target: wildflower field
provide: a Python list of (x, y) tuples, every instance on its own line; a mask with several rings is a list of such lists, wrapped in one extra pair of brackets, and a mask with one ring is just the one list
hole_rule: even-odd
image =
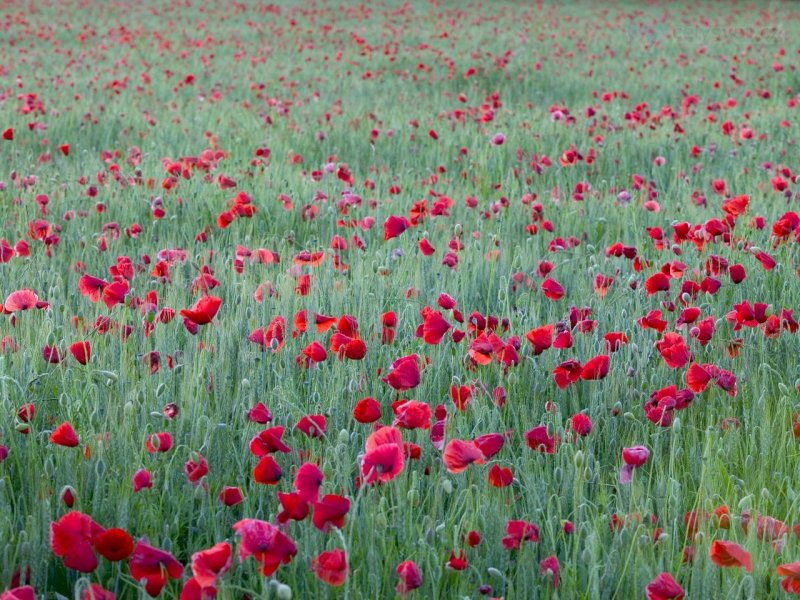
[(800, 316), (800, 232), (797, 131), (800, 124), (800, 5), (790, 2), (493, 2), (421, 1), (350, 2), (7, 0), (0, 11), (0, 586), (0, 600), (171, 598), (190, 600), (261, 598), (748, 599), (800, 595)]

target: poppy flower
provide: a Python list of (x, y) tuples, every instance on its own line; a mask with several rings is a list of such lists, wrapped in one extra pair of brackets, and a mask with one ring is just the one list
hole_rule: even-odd
[(313, 341), (304, 348), (301, 353), (295, 359), (298, 366), (309, 368), (318, 363), (324, 362), (327, 358), (327, 352), (323, 346), (317, 341)]
[(71, 424), (68, 422), (64, 422), (54, 430), (50, 437), (51, 442), (57, 445), (68, 447), (75, 447), (79, 445), (79, 440), (77, 435)]
[(218, 578), (230, 569), (232, 560), (232, 550), (231, 545), (227, 542), (221, 542), (207, 549), (199, 551), (193, 554), (191, 560), (191, 569), (195, 579), (201, 588), (206, 588), (215, 586)]
[(522, 520), (511, 520), (507, 522), (506, 535), (502, 540), (503, 545), (507, 550), (518, 549), (523, 541), (537, 542), (539, 539), (539, 531), (536, 525)]
[(533, 355), (537, 356), (552, 346), (553, 338), (554, 325), (549, 324), (532, 329), (526, 333), (526, 338), (530, 343), (533, 348)]
[(395, 418), (392, 425), (404, 429), (430, 429), (431, 411), (430, 406), (426, 403), (412, 400), (400, 401), (392, 406), (395, 413)]
[(6, 312), (10, 313), (28, 310), (36, 308), (39, 300), (36, 293), (29, 289), (21, 289), (13, 292), (7, 297), (3, 306)]
[(173, 444), (173, 436), (168, 432), (158, 432), (160, 433), (151, 434), (146, 440), (145, 446), (148, 452), (153, 453), (164, 453), (170, 450)]
[(483, 464), (485, 461), (485, 456), (473, 441), (466, 441), (455, 439), (448, 441), (443, 454), (443, 460), (447, 468), (448, 472), (455, 474), (462, 472), (472, 463)]
[(128, 282), (124, 280), (120, 281), (114, 281), (104, 287), (102, 293), (103, 301), (109, 310), (118, 304), (123, 303), (130, 289)]
[(609, 367), (609, 355), (599, 355), (589, 360), (581, 367), (580, 378), (584, 380), (594, 380), (603, 379), (607, 375)]
[(152, 481), (150, 472), (143, 468), (138, 470), (137, 470), (132, 479), (134, 490), (135, 493), (140, 491), (144, 489), (152, 488)]
[(324, 478), (322, 473), (317, 465), (308, 461), (299, 467), (294, 480), (294, 486), (300, 497), (304, 502), (308, 503), (317, 501), (319, 497), (319, 490), (323, 482)]
[(374, 432), (367, 438), (364, 456), (361, 461), (361, 473), (365, 483), (371, 484), (377, 481), (382, 483), (387, 482), (395, 477), (403, 470), (404, 464), (403, 442), (401, 432), (396, 427), (382, 427)]
[(525, 434), (528, 446), (532, 449), (550, 454), (555, 453), (555, 447), (558, 441), (558, 436), (554, 434), (553, 436), (548, 435), (547, 429), (547, 425), (540, 425), (530, 430)]
[(546, 297), (551, 300), (560, 300), (564, 295), (564, 288), (554, 279), (548, 278), (542, 283), (541, 288), (545, 296)]
[(396, 572), (400, 580), (395, 589), (401, 597), (405, 597), (408, 593), (422, 586), (422, 575), (417, 565), (413, 561), (407, 560), (400, 563), (396, 568)]
[(182, 309), (179, 314), (193, 323), (199, 325), (204, 325), (210, 323), (218, 312), (222, 302), (221, 298), (213, 296), (204, 296), (197, 301), (190, 309)]
[(656, 348), (659, 352), (667, 365), (671, 369), (676, 369), (684, 367), (690, 360), (691, 355), (683, 337), (679, 334), (674, 332), (668, 332), (656, 344)]
[(44, 345), (42, 349), (42, 356), (45, 361), (51, 364), (57, 364), (61, 362), (62, 356), (57, 346)]
[(240, 562), (244, 562), (250, 555), (260, 564), (262, 575), (271, 576), (281, 564), (289, 564), (297, 552), (296, 545), (288, 536), (270, 523), (255, 519), (244, 519), (233, 525), (233, 529), (240, 538), (238, 554)]
[(78, 511), (73, 511), (68, 513), (56, 522), (50, 522), (50, 544), (52, 552), (56, 555), (63, 558), (65, 566), (83, 573), (91, 573), (99, 564), (93, 547), (94, 541), (104, 530), (88, 516)]
[(272, 420), (272, 414), (269, 409), (260, 401), (248, 411), (248, 419), (253, 422), (261, 424), (266, 424)]
[[(561, 363), (554, 368), (553, 377), (556, 384), (560, 389), (564, 389), (581, 378), (583, 369), (579, 362), (573, 359), (571, 359)], [(587, 369), (587, 375), (590, 373)]]
[(378, 421), (381, 417), (381, 407), (379, 402), (370, 396), (359, 401), (354, 408), (353, 412), (353, 416), (356, 421), (363, 424), (372, 423)]
[(417, 354), (412, 354), (398, 359), (393, 362), (386, 377), (381, 379), (396, 391), (404, 391), (415, 388), (419, 384), (421, 380)]
[(253, 474), (255, 482), (267, 485), (278, 485), (283, 473), (282, 470), (270, 453), (261, 457), (254, 470)]
[(510, 468), (502, 468), (496, 464), (489, 469), (488, 476), (488, 480), (491, 485), (498, 488), (505, 487), (511, 484), (513, 480), (513, 474)]
[(384, 223), (384, 240), (387, 241), (400, 235), (412, 225), (406, 217), (394, 215), (390, 215)]
[(662, 572), (652, 581), (646, 586), (646, 594), (647, 600), (682, 600), (685, 596), (685, 592), (669, 573)]
[(284, 493), (286, 492), (278, 492), (277, 496), (283, 510), (278, 513), (277, 518), (278, 523), (285, 523), (290, 520), (301, 521), (305, 519), (309, 513), (309, 505), (301, 496), (298, 492)]
[(428, 309), (423, 315), (424, 319), (422, 329), (422, 336), (425, 343), (432, 345), (436, 345), (440, 343), (447, 332), (452, 329), (452, 325), (442, 316), (441, 312)]
[(346, 554), (342, 549), (335, 549), (331, 551), (324, 551), (311, 560), (311, 569), (318, 578), (329, 585), (336, 587), (343, 585), (349, 572)]
[(102, 556), (108, 560), (114, 562), (120, 561), (129, 557), (134, 549), (133, 539), (125, 530), (117, 528), (110, 528), (96, 536), (94, 540), (94, 546), (96, 551)]
[(590, 434), (593, 428), (592, 420), (586, 415), (582, 413), (578, 413), (571, 418), (571, 429), (579, 436), (586, 436)]
[(312, 522), (315, 527), (323, 532), (329, 531), (331, 527), (342, 528), (344, 524), (345, 517), (350, 507), (350, 502), (347, 498), (336, 495), (329, 494), (322, 497), (322, 499), (313, 503), (313, 509)]
[(712, 544), (710, 550), (710, 558), (717, 566), (726, 567), (744, 567), (747, 572), (752, 572), (752, 562), (750, 553), (748, 552), (738, 544), (728, 541), (715, 540)]
[(145, 584), (145, 591), (152, 597), (158, 596), (167, 584), (169, 579), (180, 579), (184, 571), (183, 566), (169, 553), (151, 546), (143, 539), (139, 539), (128, 564), (131, 576), (138, 582), (144, 580)]
[(197, 453), (197, 459), (191, 459), (186, 462), (184, 466), (184, 471), (189, 482), (196, 486), (200, 481), (208, 472), (208, 464), (205, 458), (201, 454)]
[(777, 575), (784, 578), (781, 582), (782, 588), (788, 593), (800, 595), (800, 562), (780, 564), (776, 569)]
[(326, 430), (327, 420), (324, 415), (306, 415), (301, 418), (296, 425), (296, 428), (302, 432), (307, 436), (313, 438), (320, 438), (324, 436)]
[(13, 588), (0, 593), (0, 600), (36, 600), (35, 590), (31, 585), (26, 585)]
[(447, 568), (452, 570), (461, 571), (465, 570), (468, 566), (468, 561), (465, 554), (462, 549), (457, 556), (454, 551), (452, 551), (446, 565)]
[(249, 446), (251, 453), (255, 456), (259, 457), (276, 452), (288, 453), (292, 450), (281, 439), (284, 432), (283, 426), (277, 426), (266, 429), (251, 439)]
[(91, 357), (91, 346), (89, 341), (82, 341), (71, 344), (69, 348), (70, 352), (73, 356), (80, 364), (85, 365), (88, 363)]
[(492, 458), (501, 450), (505, 443), (505, 437), (503, 434), (495, 433), (488, 433), (480, 436), (474, 440), (474, 443), (483, 454), (487, 460)]
[(539, 564), (540, 574), (543, 576), (552, 576), (553, 589), (558, 589), (560, 580), (560, 565), (557, 557), (554, 555), (541, 560)]
[(219, 495), (220, 502), (229, 507), (237, 505), (243, 501), (243, 497), (240, 487), (225, 486)]
[(622, 456), (624, 464), (619, 476), (619, 482), (622, 484), (627, 484), (631, 482), (633, 470), (644, 465), (647, 461), (650, 455), (649, 449), (643, 446), (636, 446), (634, 447), (624, 448), (622, 452)]

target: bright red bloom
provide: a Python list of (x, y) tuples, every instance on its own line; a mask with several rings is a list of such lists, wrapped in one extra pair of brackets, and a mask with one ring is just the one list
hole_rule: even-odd
[(228, 507), (237, 505), (243, 501), (243, 497), (240, 487), (225, 486), (219, 495), (219, 500)]
[(315, 364), (323, 362), (327, 359), (327, 352), (320, 342), (316, 341), (313, 341), (304, 348), (301, 353), (295, 358), (297, 365), (305, 368), (309, 368)]
[(193, 554), (191, 560), (191, 567), (194, 578), (202, 589), (215, 586), (218, 578), (230, 569), (232, 560), (232, 550), (231, 545), (227, 542), (221, 542), (208, 549), (202, 550)]
[(157, 452), (162, 453), (169, 451), (172, 447), (173, 443), (173, 436), (168, 432), (161, 432), (152, 434), (146, 439), (146, 443), (145, 445), (148, 452), (153, 453)]
[(94, 540), (94, 546), (96, 551), (102, 556), (108, 560), (114, 562), (120, 561), (129, 557), (134, 549), (133, 539), (125, 530), (117, 528), (111, 528), (96, 536)]
[(208, 464), (205, 458), (201, 454), (197, 453), (197, 459), (191, 459), (186, 462), (184, 466), (184, 471), (189, 482), (196, 486), (200, 481), (208, 472)]
[(25, 586), (17, 587), (4, 591), (0, 595), (0, 600), (36, 600), (35, 589), (31, 586), (27, 585)]
[(158, 596), (167, 584), (169, 579), (180, 579), (183, 574), (183, 566), (168, 552), (150, 546), (144, 539), (140, 538), (129, 561), (129, 568), (131, 576), (137, 581), (145, 580), (145, 591), (152, 597)]
[(324, 415), (306, 415), (301, 418), (296, 425), (296, 428), (309, 437), (316, 438), (320, 438), (324, 436), (326, 430), (327, 420)]
[(301, 499), (307, 503), (316, 502), (319, 497), (319, 491), (324, 479), (322, 472), (316, 464), (308, 462), (300, 466), (296, 474), (294, 481), (294, 486)]
[(54, 430), (50, 437), (51, 442), (57, 445), (68, 447), (75, 447), (79, 445), (78, 437), (70, 422), (64, 422)]
[[(115, 594), (112, 592), (95, 583), (91, 583), (87, 588), (85, 588), (81, 596), (80, 600), (115, 600)], [(4, 599), (0, 596), (0, 600)]]
[(349, 572), (346, 553), (340, 549), (335, 549), (331, 551), (324, 551), (311, 561), (311, 569), (319, 579), (328, 584), (335, 587), (342, 586)]
[(582, 413), (578, 413), (571, 418), (571, 428), (578, 436), (586, 436), (590, 434), (593, 428), (592, 420), (586, 415)]
[(502, 540), (503, 546), (508, 550), (520, 548), (522, 541), (538, 542), (539, 538), (539, 532), (537, 526), (532, 523), (520, 520), (510, 520), (507, 524), (506, 532), (507, 534)]
[(329, 531), (331, 527), (335, 527), (339, 529), (343, 527), (345, 517), (350, 507), (350, 501), (346, 498), (341, 496), (328, 494), (318, 501), (313, 503), (313, 509), (312, 522), (315, 527), (324, 532)]
[(63, 558), (65, 566), (83, 573), (91, 573), (99, 564), (93, 548), (94, 541), (104, 530), (88, 516), (78, 511), (72, 511), (63, 516), (59, 521), (50, 523), (50, 544), (52, 552), (56, 555)]
[(423, 313), (424, 319), (422, 329), (422, 336), (425, 343), (432, 345), (436, 345), (440, 343), (447, 332), (452, 329), (452, 325), (442, 316), (441, 312), (429, 309)]
[(555, 300), (560, 300), (564, 295), (564, 288), (554, 279), (548, 278), (542, 283), (541, 287), (544, 294), (548, 299)]
[(466, 569), (468, 565), (468, 561), (465, 554), (462, 549), (457, 556), (454, 551), (451, 551), (450, 557), (446, 564), (446, 567), (453, 570), (462, 571)]
[(607, 375), (609, 367), (609, 355), (599, 355), (589, 360), (582, 366), (580, 376), (584, 380), (594, 380), (603, 379)]
[(204, 296), (197, 301), (190, 309), (182, 309), (179, 314), (197, 325), (202, 325), (210, 323), (218, 312), (222, 302), (221, 298), (210, 296)]
[(252, 454), (258, 457), (277, 452), (288, 453), (292, 450), (281, 439), (284, 432), (283, 426), (276, 426), (267, 429), (261, 432), (250, 441), (249, 447)]
[(685, 592), (669, 573), (662, 572), (652, 581), (646, 586), (646, 594), (647, 600), (682, 600), (685, 596)]
[(412, 354), (398, 359), (393, 362), (387, 376), (381, 379), (396, 391), (403, 391), (411, 389), (419, 385), (421, 379), (417, 354)]
[(582, 370), (582, 366), (574, 359), (565, 361), (556, 366), (553, 372), (554, 381), (560, 389), (564, 389), (581, 378)]
[(489, 469), (488, 476), (488, 480), (491, 485), (498, 488), (510, 485), (513, 481), (513, 474), (510, 468), (502, 468), (496, 464)]
[(526, 338), (532, 346), (534, 356), (537, 356), (552, 346), (554, 325), (549, 324), (527, 331)]
[(723, 567), (728, 567), (732, 566), (739, 567), (744, 567), (747, 572), (752, 572), (752, 562), (750, 553), (748, 552), (738, 544), (728, 541), (715, 540), (712, 544), (710, 550), (710, 559), (717, 565)]
[(776, 571), (777, 575), (785, 578), (781, 581), (781, 585), (786, 592), (793, 594), (800, 595), (800, 562), (796, 562), (778, 565)]
[(6, 312), (10, 313), (28, 310), (36, 307), (39, 300), (36, 293), (29, 289), (22, 289), (11, 293), (7, 298), (3, 306)]
[(645, 281), (645, 288), (648, 296), (658, 293), (660, 291), (668, 292), (670, 288), (670, 277), (662, 272), (657, 272)]
[(395, 413), (395, 419), (391, 425), (406, 429), (430, 429), (431, 411), (430, 406), (426, 403), (412, 400), (400, 401), (392, 406)]
[(400, 581), (396, 587), (396, 590), (401, 597), (405, 597), (410, 592), (418, 588), (422, 585), (422, 577), (419, 569), (413, 561), (408, 560), (400, 563), (396, 569), (396, 572), (400, 579)]
[(238, 552), (240, 562), (244, 562), (247, 557), (252, 556), (261, 566), (261, 572), (266, 576), (272, 575), (282, 563), (289, 564), (298, 551), (294, 542), (285, 534), (270, 523), (254, 519), (244, 519), (233, 525), (233, 529), (241, 537)]
[(543, 576), (550, 574), (553, 580), (553, 589), (557, 589), (559, 587), (560, 577), (560, 565), (557, 557), (554, 555), (544, 559), (539, 563), (540, 573)]
[(254, 480), (258, 483), (269, 485), (278, 485), (283, 473), (282, 470), (270, 453), (261, 457), (253, 472)]
[(485, 461), (485, 456), (473, 441), (466, 441), (453, 439), (448, 442), (443, 454), (443, 460), (449, 472), (454, 474), (462, 472), (472, 463), (483, 464)]
[(395, 427), (382, 427), (371, 434), (366, 441), (366, 451), (361, 461), (361, 473), (366, 484), (371, 484), (377, 481), (382, 483), (387, 482), (395, 477), (403, 470), (404, 464), (403, 442), (401, 432)]
[(405, 217), (394, 215), (390, 215), (384, 223), (384, 240), (387, 241), (400, 235), (411, 226), (410, 221)]
[(555, 447), (558, 441), (558, 435), (549, 436), (548, 434), (546, 425), (540, 425), (526, 432), (526, 435), (527, 444), (531, 449), (551, 454), (555, 452)]
[(151, 476), (150, 472), (145, 469), (138, 469), (132, 479), (135, 494), (143, 489), (152, 488), (152, 483)]
[(359, 401), (354, 408), (353, 412), (353, 416), (356, 421), (363, 424), (372, 423), (379, 420), (381, 417), (381, 407), (378, 401), (371, 397), (367, 397)]
[(663, 338), (656, 343), (656, 347), (669, 368), (674, 369), (682, 368), (689, 362), (691, 355), (683, 337), (679, 334), (674, 332), (667, 332)]
[(80, 342), (76, 342), (70, 345), (69, 349), (74, 358), (82, 365), (86, 365), (89, 361), (91, 357), (91, 347), (89, 341), (82, 341)]

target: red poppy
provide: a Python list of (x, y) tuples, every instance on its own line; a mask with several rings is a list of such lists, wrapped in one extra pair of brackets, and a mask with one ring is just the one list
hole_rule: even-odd
[(555, 447), (558, 441), (558, 436), (554, 434), (553, 436), (548, 435), (547, 429), (547, 425), (540, 425), (526, 432), (526, 435), (527, 444), (531, 449), (551, 454), (555, 452)]
[(448, 331), (452, 329), (452, 325), (443, 317), (441, 312), (432, 310), (427, 306), (423, 313), (422, 337), (425, 343), (432, 345), (436, 345), (440, 343)]
[(129, 557), (133, 551), (134, 547), (133, 540), (125, 530), (117, 528), (110, 528), (96, 536), (94, 540), (94, 546), (96, 551), (102, 556), (108, 560), (114, 562), (120, 561)]
[(137, 543), (133, 553), (128, 563), (131, 576), (137, 581), (145, 580), (145, 591), (152, 597), (158, 596), (167, 584), (169, 579), (180, 579), (183, 574), (183, 566), (168, 552), (150, 546), (144, 539), (140, 539)]
[(404, 391), (414, 388), (419, 384), (421, 380), (417, 354), (412, 354), (398, 359), (393, 362), (387, 376), (381, 379), (396, 391)]
[(553, 589), (557, 589), (559, 587), (560, 577), (560, 565), (557, 557), (554, 555), (541, 560), (539, 564), (540, 574), (543, 576), (552, 576)]
[(283, 510), (278, 513), (277, 518), (278, 523), (285, 523), (290, 520), (301, 521), (305, 519), (309, 513), (309, 505), (301, 496), (298, 492), (287, 493), (283, 492), (279, 492), (277, 496)]
[(370, 396), (359, 401), (354, 408), (353, 412), (353, 416), (356, 421), (363, 424), (372, 423), (378, 421), (381, 417), (381, 408), (380, 403)]
[(270, 523), (255, 519), (243, 519), (232, 526), (235, 531), (240, 537), (238, 554), (240, 562), (244, 562), (251, 555), (260, 564), (262, 574), (266, 576), (272, 575), (282, 563), (289, 564), (297, 552), (296, 545), (288, 536)]
[(266, 406), (262, 402), (258, 402), (255, 406), (248, 411), (248, 419), (253, 422), (261, 424), (266, 424), (272, 420), (272, 414)]
[(650, 455), (649, 449), (644, 446), (636, 446), (634, 447), (624, 448), (622, 452), (622, 456), (624, 464), (619, 476), (619, 482), (623, 484), (631, 483), (632, 477), (633, 469), (643, 466), (647, 461)]
[(323, 346), (317, 341), (313, 341), (304, 348), (301, 353), (295, 359), (298, 366), (309, 368), (315, 364), (323, 362), (327, 359), (327, 352)]
[(114, 281), (103, 288), (103, 301), (109, 310), (114, 306), (123, 302), (130, 289), (128, 282), (124, 280), (120, 281)]
[(89, 341), (79, 341), (81, 342), (76, 342), (70, 345), (69, 349), (74, 358), (82, 365), (86, 365), (89, 361), (91, 357), (91, 347)]
[(647, 600), (682, 600), (685, 596), (685, 592), (669, 573), (662, 572), (652, 581), (646, 586), (646, 594)]
[(750, 553), (748, 552), (738, 544), (728, 541), (715, 540), (712, 544), (710, 550), (710, 559), (717, 565), (723, 567), (744, 567), (747, 572), (752, 572), (752, 562)]
[(300, 466), (296, 474), (294, 481), (294, 486), (300, 497), (304, 502), (308, 503), (317, 501), (319, 497), (319, 491), (324, 479), (322, 472), (316, 464), (308, 462)]
[(315, 558), (311, 560), (311, 569), (318, 578), (329, 585), (336, 587), (343, 585), (349, 572), (346, 554), (342, 549), (335, 549), (331, 551), (325, 551), (321, 553)]
[[(80, 600), (115, 600), (116, 597), (114, 593), (95, 583), (91, 583), (86, 587), (81, 595)], [(2, 596), (0, 596), (0, 600), (2, 600)]]
[(407, 560), (400, 563), (396, 568), (396, 572), (401, 581), (396, 585), (396, 590), (401, 597), (405, 597), (409, 593), (422, 585), (422, 575), (417, 565), (413, 561)]
[(582, 371), (582, 367), (579, 362), (573, 359), (565, 361), (556, 366), (553, 372), (553, 377), (556, 384), (560, 389), (564, 389), (581, 378)]
[(414, 400), (402, 400), (393, 404), (393, 409), (395, 413), (395, 418), (392, 425), (404, 429), (430, 429), (431, 410), (428, 404)]
[(39, 301), (37, 294), (29, 289), (22, 289), (11, 293), (6, 299), (4, 304), (4, 308), (6, 312), (10, 313), (28, 310), (34, 308), (36, 308)]
[(196, 486), (200, 481), (208, 472), (208, 464), (205, 458), (201, 454), (197, 453), (197, 459), (191, 459), (186, 462), (184, 466), (184, 471), (189, 482)]
[(387, 241), (400, 235), (412, 225), (406, 217), (394, 215), (390, 215), (384, 223), (384, 240)]
[(292, 450), (281, 439), (284, 432), (283, 426), (276, 426), (267, 429), (261, 432), (250, 441), (249, 447), (252, 454), (258, 457), (277, 452), (288, 453)]
[(530, 343), (533, 348), (533, 352), (534, 356), (537, 356), (552, 346), (553, 338), (554, 325), (549, 324), (532, 329), (526, 333), (526, 338)]
[(474, 440), (474, 444), (481, 450), (487, 460), (492, 458), (501, 450), (504, 445), (505, 441), (504, 435), (496, 433), (489, 433), (480, 436)]
[(282, 470), (270, 453), (261, 457), (253, 472), (254, 480), (258, 483), (269, 485), (278, 485), (283, 473)]
[(781, 582), (781, 585), (786, 592), (793, 594), (800, 595), (800, 562), (796, 562), (778, 565), (776, 572), (778, 576), (785, 577)]
[(564, 295), (564, 288), (554, 279), (548, 278), (544, 280), (541, 286), (543, 293), (548, 299), (555, 300), (560, 300)]
[(582, 413), (578, 413), (571, 418), (571, 429), (579, 436), (586, 436), (590, 434), (593, 428), (592, 420), (586, 415)]
[(462, 549), (457, 556), (454, 551), (452, 551), (446, 565), (447, 568), (452, 570), (461, 571), (465, 570), (468, 566), (468, 561), (465, 554)]
[(50, 529), (50, 544), (52, 552), (56, 555), (63, 558), (65, 566), (83, 573), (90, 573), (99, 565), (93, 546), (95, 538), (103, 532), (103, 528), (96, 523), (88, 516), (77, 511), (73, 511), (68, 513), (56, 522), (51, 522)]
[(374, 432), (367, 438), (365, 452), (361, 462), (361, 473), (365, 483), (371, 484), (377, 481), (382, 483), (390, 481), (402, 471), (404, 466), (404, 459), (402, 435), (396, 427), (382, 427)]
[(182, 309), (179, 314), (197, 325), (204, 325), (210, 323), (218, 312), (222, 302), (221, 298), (210, 296), (204, 296), (197, 301), (190, 309)]
[(589, 360), (581, 367), (580, 378), (584, 380), (594, 380), (603, 379), (607, 375), (609, 367), (609, 355), (599, 355)]
[(75, 447), (79, 445), (79, 440), (77, 435), (71, 424), (68, 422), (64, 422), (54, 430), (50, 437), (51, 442), (57, 445), (68, 447)]
[(143, 468), (138, 470), (137, 470), (132, 479), (134, 490), (135, 493), (140, 491), (146, 489), (152, 488), (152, 483), (151, 476), (150, 472)]
[(164, 453), (170, 450), (173, 444), (173, 436), (168, 432), (161, 432), (152, 434), (146, 439), (146, 443), (145, 445), (148, 452), (153, 453)]
[(229, 507), (237, 505), (243, 501), (243, 497), (240, 487), (225, 486), (219, 495), (220, 502)]
[(335, 527), (339, 529), (343, 527), (345, 517), (350, 507), (350, 502), (347, 498), (336, 495), (329, 494), (322, 497), (322, 499), (313, 503), (313, 508), (312, 523), (318, 529), (324, 532), (329, 531), (331, 527)]
[(538, 542), (539, 538), (539, 531), (536, 525), (522, 520), (511, 520), (507, 522), (506, 535), (502, 540), (503, 546), (508, 550), (520, 548), (522, 541)]
[(674, 332), (667, 332), (663, 338), (656, 343), (656, 347), (669, 368), (674, 369), (682, 368), (689, 362), (691, 355), (683, 337), (679, 334)]
[(324, 436), (326, 430), (327, 420), (324, 415), (306, 415), (301, 418), (296, 425), (296, 428), (309, 437), (316, 438), (320, 438)]
[(510, 468), (502, 468), (496, 464), (489, 469), (488, 476), (488, 480), (491, 485), (498, 488), (510, 485), (513, 481), (513, 474)]
[(17, 587), (4, 591), (0, 595), (0, 600), (36, 600), (36, 596), (34, 588), (26, 584), (25, 586)]
[(231, 545), (227, 542), (221, 542), (208, 549), (202, 550), (193, 554), (191, 560), (191, 567), (194, 577), (201, 589), (215, 586), (218, 578), (230, 569), (232, 560), (232, 550)]
[(471, 441), (466, 441), (455, 439), (451, 439), (446, 446), (443, 455), (443, 460), (447, 468), (448, 472), (455, 474), (462, 472), (472, 463), (483, 464), (486, 458), (479, 448)]

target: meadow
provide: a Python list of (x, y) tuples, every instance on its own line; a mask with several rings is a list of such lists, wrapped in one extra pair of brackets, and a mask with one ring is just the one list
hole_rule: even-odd
[(6, 0), (0, 13), (0, 586), (0, 600), (171, 598), (190, 600), (258, 598), (750, 599), (800, 595), (800, 375), (797, 338), (800, 291), (798, 145), (800, 5), (789, 2), (422, 2), (266, 2)]

